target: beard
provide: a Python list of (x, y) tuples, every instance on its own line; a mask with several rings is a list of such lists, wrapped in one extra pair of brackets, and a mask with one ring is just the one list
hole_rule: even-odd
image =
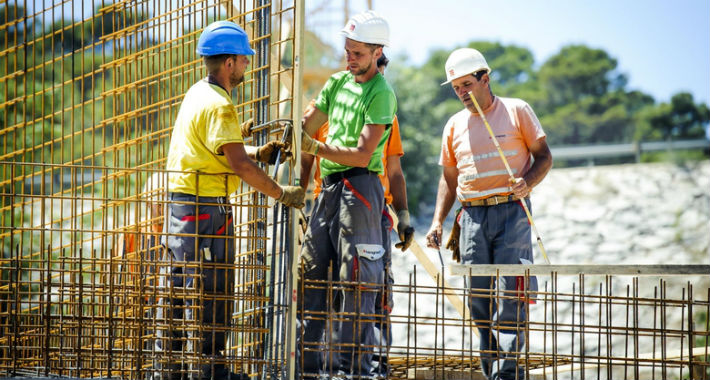
[(358, 70), (354, 72), (351, 71), (351, 72), (354, 76), (358, 76), (366, 74), (371, 68), (372, 67), (372, 63), (370, 63), (367, 67), (363, 68), (361, 68)]
[(229, 79), (230, 85), (231, 87), (235, 87), (244, 81), (244, 74), (242, 73), (238, 73), (235, 71), (230, 75)]

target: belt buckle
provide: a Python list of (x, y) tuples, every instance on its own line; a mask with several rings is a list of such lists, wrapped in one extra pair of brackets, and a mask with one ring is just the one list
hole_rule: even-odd
[(510, 197), (511, 196), (503, 196), (495, 195), (487, 199), (487, 205), (491, 206), (492, 205), (496, 205), (503, 204), (509, 201)]
[(230, 213), (231, 212), (231, 208), (228, 203), (226, 197), (217, 197), (218, 207), (219, 210), (222, 215), (226, 215)]

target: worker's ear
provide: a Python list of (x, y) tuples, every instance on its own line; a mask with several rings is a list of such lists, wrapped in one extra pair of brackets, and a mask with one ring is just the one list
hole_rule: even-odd
[(374, 51), (373, 53), (375, 61), (376, 61), (382, 56), (383, 52), (383, 48), (380, 46), (378, 46)]
[(224, 60), (224, 67), (228, 69), (232, 69), (230, 68), (235, 64), (237, 57), (238, 56), (230, 56)]

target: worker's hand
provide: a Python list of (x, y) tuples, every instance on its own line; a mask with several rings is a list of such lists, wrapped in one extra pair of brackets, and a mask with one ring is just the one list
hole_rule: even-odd
[(250, 137), (252, 133), (251, 129), (253, 126), (254, 122), (253, 118), (250, 118), (242, 123), (240, 127), (241, 133), (241, 134), (243, 138)]
[(310, 154), (316, 156), (320, 146), (320, 142), (317, 141), (311, 137), (306, 133), (302, 133), (302, 137), (301, 146), (302, 151)]
[(442, 240), (442, 225), (439, 223), (433, 223), (429, 231), (426, 236), (427, 247), (436, 249), (440, 249), (440, 244)]
[(413, 240), (414, 234), (414, 229), (410, 223), (410, 218), (408, 210), (400, 210), (396, 212), (398, 219), (397, 231), (399, 236), (400, 242), (395, 244), (395, 247), (399, 249), (403, 252), (410, 246)]
[(300, 186), (287, 186), (281, 186), (282, 193), (280, 197), (276, 200), (289, 207), (302, 208), (306, 204), (304, 203), (305, 193), (304, 189)]
[(527, 197), (530, 193), (531, 189), (523, 178), (514, 178), (516, 180), (510, 179), (512, 189), (514, 194), (519, 198), (523, 198)]
[(279, 151), (281, 152), (280, 158), (280, 162), (282, 163), (291, 157), (290, 143), (284, 143), (280, 141), (271, 141), (266, 144), (258, 148), (255, 154), (255, 160), (259, 162), (266, 163), (271, 165), (275, 164), (277, 156)]

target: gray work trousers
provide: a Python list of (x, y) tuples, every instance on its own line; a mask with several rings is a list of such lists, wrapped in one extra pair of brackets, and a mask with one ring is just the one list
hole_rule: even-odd
[[(469, 292), (469, 308), (480, 333), (481, 364), (484, 375), (489, 379), (525, 379), (525, 369), (516, 365), (525, 347), (524, 327), (527, 320), (525, 300), (521, 298), (524, 290), (537, 291), (537, 281), (535, 277), (530, 277), (530, 284), (526, 286), (522, 278), (515, 276), (501, 276), (497, 282), (495, 277), (483, 276), (470, 276), (466, 281)], [(464, 207), (458, 217), (461, 228), (460, 246), (462, 263), (467, 264), (533, 264), (531, 230), (527, 217), (519, 201), (492, 206)]]
[[(198, 206), (194, 195), (170, 193), (171, 202), (167, 208), (167, 233), (165, 241), (169, 273), (163, 273), (161, 277), (161, 293), (170, 295), (160, 298), (157, 312), (155, 377), (159, 379), (200, 378), (224, 379), (230, 374), (223, 355), (233, 309), (234, 277), (234, 231), (231, 208), (221, 197), (200, 197)], [(189, 365), (180, 365), (180, 361)]]
[[(385, 274), (383, 261), (384, 251), (382, 244), (382, 213), (384, 205), (383, 187), (376, 173), (370, 173), (349, 177), (332, 184), (325, 183), (316, 203), (310, 220), (301, 255), (302, 274), (298, 286), (304, 291), (298, 302), (298, 329), (297, 368), (305, 374), (327, 373), (331, 371), (351, 375), (369, 375), (372, 370), (372, 342), (374, 342), (375, 298), (384, 283)], [(336, 307), (337, 321), (331, 321), (340, 334), (331, 353), (334, 368), (326, 369), (321, 346), (324, 337), (325, 315), (329, 302), (324, 284), (307, 283), (311, 280), (327, 280), (328, 269), (332, 262), (334, 270), (333, 280), (346, 282), (336, 296), (339, 300)]]

